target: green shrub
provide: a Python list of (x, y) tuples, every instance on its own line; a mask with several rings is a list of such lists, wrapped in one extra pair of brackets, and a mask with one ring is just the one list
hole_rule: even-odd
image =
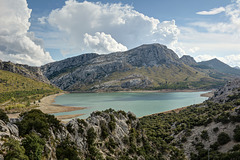
[(215, 133), (219, 131), (219, 128), (217, 127), (216, 126), (213, 130)]
[(233, 136), (235, 141), (238, 142), (240, 142), (240, 127), (238, 124), (234, 130), (234, 136)]
[(0, 110), (0, 120), (4, 121), (5, 122), (9, 122), (9, 119), (6, 113), (1, 109)]
[(88, 128), (87, 135), (87, 141), (88, 145), (90, 145), (94, 144), (95, 140), (97, 136), (97, 134), (95, 132), (93, 127), (92, 126), (89, 130)]
[(215, 144), (210, 145), (210, 148), (213, 150), (217, 150), (219, 147), (219, 143), (217, 142), (213, 143)]
[(108, 124), (109, 128), (111, 131), (112, 133), (114, 131), (116, 127), (116, 123), (114, 121), (110, 121)]
[(67, 160), (65, 159), (72, 160), (80, 160), (78, 151), (76, 145), (67, 138), (68, 139), (66, 139), (59, 144), (56, 148), (56, 155), (58, 160)]
[(79, 124), (83, 124), (83, 126), (87, 127), (88, 125), (86, 121), (82, 119), (77, 119), (77, 121)]
[(31, 133), (30, 134), (25, 136), (25, 137), (22, 141), (22, 145), (24, 146), (26, 153), (26, 155), (30, 158), (28, 159), (35, 160), (41, 160), (42, 158), (42, 153), (44, 148), (45, 142), (44, 140), (39, 137), (36, 133), (33, 132)]
[(7, 147), (7, 151), (5, 156), (4, 157), (5, 160), (27, 160), (29, 159), (28, 156), (25, 155), (25, 150), (23, 146), (20, 146), (20, 143), (16, 140), (12, 138), (10, 138), (6, 143), (5, 141), (4, 146)]
[(240, 144), (235, 144), (237, 145), (234, 145), (231, 151), (239, 151), (240, 149)]
[(221, 132), (218, 136), (217, 140), (220, 145), (223, 145), (227, 143), (231, 140), (228, 134), (224, 132)]
[(208, 140), (209, 138), (208, 133), (205, 129), (203, 132), (202, 130), (201, 137), (203, 140)]
[(101, 137), (104, 139), (106, 139), (108, 136), (109, 135), (108, 130), (106, 126), (106, 125), (105, 121), (101, 120), (100, 122), (101, 132)]
[(42, 137), (48, 137), (50, 134), (49, 129), (51, 126), (54, 130), (56, 129), (60, 129), (61, 127), (60, 122), (52, 115), (44, 114), (42, 111), (35, 109), (32, 110), (24, 113), (20, 115), (23, 118), (22, 121), (18, 122), (17, 124), (19, 128), (19, 132), (20, 136), (23, 136), (27, 134), (30, 134), (32, 130), (34, 130), (38, 133), (40, 133)]

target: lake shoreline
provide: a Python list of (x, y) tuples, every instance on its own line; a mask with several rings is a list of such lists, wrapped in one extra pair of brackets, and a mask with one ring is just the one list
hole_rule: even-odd
[(88, 92), (84, 91), (86, 92), (78, 91), (69, 91), (66, 93), (162, 93), (177, 92), (205, 92), (214, 90), (215, 89), (207, 90), (202, 90), (186, 89), (182, 90), (178, 89), (174, 90), (176, 89), (164, 89), (160, 90), (130, 90), (114, 91), (104, 91), (90, 92), (90, 91)]
[[(115, 92), (120, 93), (161, 93), (180, 92), (196, 92), (207, 91), (205, 90), (175, 90), (165, 89), (163, 90), (140, 90), (126, 91), (106, 92), (64, 92), (52, 95), (47, 96), (42, 98), (42, 99), (36, 104), (40, 106), (35, 109), (40, 109), (43, 113), (50, 114), (57, 113), (68, 112), (85, 109), (88, 107), (80, 107), (66, 106), (55, 104), (54, 104), (56, 96), (57, 97), (65, 94), (74, 93), (117, 93)], [(62, 121), (69, 120), (83, 115), (85, 114), (73, 114), (69, 115), (66, 115), (56, 116), (56, 118)], [(200, 95), (203, 97), (210, 97), (213, 95), (214, 91), (215, 90), (211, 90), (211, 91)], [(174, 111), (178, 111), (183, 109), (187, 107), (182, 107), (180, 108), (179, 108), (162, 112), (159, 113), (166, 113)], [(15, 116), (13, 114), (9, 114), (10, 119), (11, 118), (15, 117), (19, 114), (15, 114)], [(160, 114), (158, 113), (153, 113), (156, 114)]]

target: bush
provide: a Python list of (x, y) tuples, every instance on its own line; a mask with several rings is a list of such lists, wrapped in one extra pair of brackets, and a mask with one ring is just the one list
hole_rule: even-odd
[(5, 143), (4, 144), (5, 147), (7, 147), (7, 153), (4, 157), (5, 160), (27, 160), (29, 159), (28, 156), (25, 155), (25, 150), (23, 146), (20, 146), (19, 142), (18, 141), (11, 138), (10, 137), (9, 141), (8, 141)]
[(80, 158), (78, 156), (79, 153), (78, 152), (76, 145), (67, 138), (67, 139), (62, 142), (57, 146), (56, 151), (56, 155), (58, 160), (67, 160), (65, 159), (72, 160), (80, 160)]
[(4, 121), (5, 122), (9, 122), (9, 119), (6, 113), (1, 109), (0, 110), (0, 120)]
[(88, 145), (90, 145), (94, 144), (94, 142), (97, 136), (95, 132), (93, 127), (91, 127), (87, 132), (87, 141)]
[(213, 150), (217, 150), (219, 147), (219, 143), (217, 142), (213, 143), (215, 144), (210, 145), (210, 148)]
[(231, 151), (239, 151), (240, 149), (240, 144), (235, 144), (237, 145), (234, 145)]
[(24, 146), (26, 153), (26, 155), (30, 158), (28, 159), (35, 160), (41, 160), (42, 158), (42, 153), (44, 148), (45, 142), (44, 140), (40, 138), (37, 134), (32, 132), (32, 133), (28, 135), (23, 139), (22, 144)]
[(27, 134), (30, 134), (32, 130), (36, 131), (36, 132), (41, 134), (42, 137), (47, 137), (50, 135), (49, 128), (51, 127), (54, 129), (60, 129), (60, 122), (52, 115), (45, 114), (41, 111), (36, 109), (31, 110), (31, 111), (23, 113), (21, 116), (23, 118), (22, 121), (18, 122), (17, 124), (19, 128), (19, 132), (20, 136), (23, 136)]
[(219, 128), (217, 127), (216, 126), (213, 130), (215, 133), (219, 131)]
[(101, 137), (104, 139), (106, 139), (108, 136), (109, 135), (108, 130), (106, 126), (106, 125), (105, 121), (101, 120), (100, 122), (101, 132)]
[(203, 140), (208, 140), (209, 138), (208, 133), (205, 129), (203, 132), (202, 130), (201, 137)]
[(234, 130), (234, 136), (233, 136), (235, 141), (240, 142), (240, 127), (238, 124)]
[(218, 139), (217, 140), (220, 145), (222, 145), (226, 144), (231, 140), (229, 136), (229, 135), (224, 132), (222, 132), (218, 135)]

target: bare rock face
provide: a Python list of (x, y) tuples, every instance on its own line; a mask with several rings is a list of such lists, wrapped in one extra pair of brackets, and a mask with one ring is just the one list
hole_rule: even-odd
[(181, 59), (183, 63), (190, 66), (197, 65), (197, 63), (194, 58), (188, 55), (184, 55), (179, 59)]
[(240, 99), (240, 79), (237, 79), (230, 81), (223, 87), (219, 89), (215, 92), (213, 97), (210, 100), (216, 103), (223, 103), (227, 102), (231, 100), (231, 96), (232, 97), (238, 96)]
[(4, 70), (15, 73), (19, 74), (25, 77), (30, 78), (34, 80), (36, 80), (46, 83), (50, 84), (50, 81), (44, 76), (42, 71), (41, 71), (40, 67), (34, 67), (26, 65), (21, 64), (17, 64), (10, 62), (4, 62), (0, 61), (0, 70)]
[[(107, 85), (102, 82), (105, 78), (110, 76), (114, 73), (122, 73), (130, 70), (134, 68), (143, 67), (149, 67), (165, 65), (167, 66), (171, 64), (178, 65), (182, 65), (182, 63), (179, 59), (176, 53), (166, 47), (166, 46), (158, 44), (152, 44), (150, 45), (144, 45), (125, 52), (118, 52), (105, 55), (100, 55), (92, 53), (90, 54), (86, 54), (60, 61), (47, 64), (41, 67), (41, 69), (46, 77), (54, 84), (64, 90), (74, 91), (75, 90), (83, 90), (87, 86), (91, 86), (96, 89), (96, 84), (102, 86)], [(150, 80), (140, 78), (136, 78), (132, 78), (129, 82), (119, 84), (113, 87), (123, 90), (126, 88), (131, 89), (137, 87), (141, 88), (145, 88), (150, 84)], [(102, 89), (106, 91), (106, 88)]]
[[(15, 139), (20, 140), (19, 138), (19, 134), (18, 127), (14, 124), (12, 124), (8, 122), (8, 123), (1, 120), (0, 121), (0, 151), (3, 151), (4, 149), (3, 143), (4, 144), (6, 139), (10, 138), (14, 138)], [(3, 154), (2, 156), (0, 152), (0, 159), (3, 159)]]
[[(131, 130), (138, 130), (140, 123), (133, 113), (129, 112), (127, 113), (120, 111), (116, 112), (116, 111), (107, 110), (109, 111), (98, 112), (100, 111), (93, 112), (90, 117), (85, 120), (75, 119), (71, 120), (67, 125), (67, 127), (71, 141), (73, 141), (83, 153), (85, 155), (89, 154), (88, 148), (89, 146), (88, 138), (95, 135), (94, 144), (103, 144), (95, 147), (102, 153), (103, 157), (110, 155), (118, 159), (117, 155), (110, 152), (107, 144), (110, 141), (117, 146), (116, 151), (119, 152), (124, 152), (129, 149), (130, 146), (125, 142), (129, 137), (131, 133)], [(94, 135), (89, 135), (89, 129), (94, 131)], [(143, 145), (141, 141), (137, 145), (138, 147)], [(144, 134), (141, 133), (138, 138), (140, 139)]]

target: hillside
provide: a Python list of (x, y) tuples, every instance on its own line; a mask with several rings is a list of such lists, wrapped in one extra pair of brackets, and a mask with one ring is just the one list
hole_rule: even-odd
[(240, 116), (239, 112), (240, 102), (240, 80), (235, 80), (226, 84), (226, 85), (215, 92), (214, 97), (201, 104), (191, 106), (178, 112), (180, 113), (173, 112), (165, 114), (157, 114), (144, 117), (140, 120), (146, 131), (148, 137), (155, 143), (159, 143), (163, 145), (163, 141), (168, 143), (169, 146), (175, 146), (183, 151), (187, 159), (197, 160), (208, 159), (208, 151), (210, 159), (221, 159), (226, 160), (239, 158), (240, 154), (240, 131), (239, 127), (240, 123)]
[(41, 69), (45, 76), (54, 84), (64, 90), (73, 91), (116, 91), (120, 90), (143, 89), (186, 89), (213, 88), (223, 84), (223, 79), (216, 79), (211, 77), (207, 74), (196, 69), (184, 63), (174, 52), (163, 45), (157, 44), (150, 44), (148, 45), (143, 45), (125, 52), (118, 52), (105, 55), (100, 55), (92, 53), (70, 58), (60, 61), (47, 64), (41, 67)]
[(27, 105), (29, 106), (31, 102), (40, 100), (42, 97), (47, 95), (54, 94), (61, 91), (61, 90), (52, 85), (48, 84), (28, 78), (16, 73), (13, 73), (8, 71), (0, 70), (0, 104), (2, 104), (0, 107), (6, 110), (13, 109), (19, 107), (23, 108)]
[(7, 158), (36, 157), (47, 159), (93, 159), (104, 159), (108, 160), (117, 159), (123, 160), (138, 159), (146, 160), (149, 159), (158, 159), (163, 160), (176, 159), (181, 160), (186, 159), (197, 160), (212, 159), (221, 159), (223, 160), (236, 159), (240, 156), (240, 115), (239, 111), (240, 99), (240, 80), (235, 80), (228, 83), (223, 87), (216, 91), (212, 98), (200, 104), (190, 106), (177, 112), (173, 111), (172, 112), (156, 114), (137, 119), (132, 112), (116, 111), (110, 109), (101, 112), (99, 111), (94, 112), (86, 120), (74, 119), (65, 125), (60, 123), (54, 116), (45, 114), (38, 110), (34, 110), (24, 113), (18, 121), (14, 120), (15, 124), (12, 122), (8, 124), (8, 119), (4, 112), (0, 109), (0, 145), (0, 156)]
[(215, 58), (213, 59), (208, 61), (204, 61), (197, 63), (200, 65), (207, 66), (219, 72), (234, 76), (238, 76), (239, 78), (240, 74), (240, 70), (239, 70), (235, 68), (233, 68), (226, 64)]

